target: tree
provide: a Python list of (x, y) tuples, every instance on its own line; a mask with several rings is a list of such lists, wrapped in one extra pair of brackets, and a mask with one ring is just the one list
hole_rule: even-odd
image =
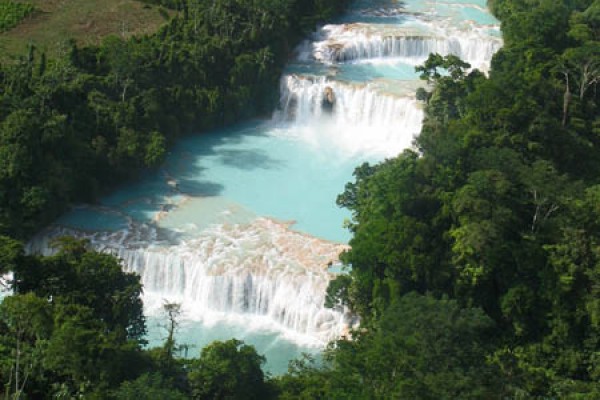
[(180, 324), (179, 320), (181, 316), (182, 312), (181, 308), (181, 304), (178, 303), (164, 302), (163, 309), (168, 319), (167, 332), (168, 330), (168, 336), (165, 342), (164, 347), (169, 357), (172, 357), (177, 349), (174, 334), (175, 336), (176, 331)]
[(383, 398), (406, 399), (500, 399), (504, 397), (501, 380), (498, 375), (496, 367), (487, 363), (486, 356), (494, 344), (493, 336), (494, 323), (481, 309), (463, 308), (455, 301), (410, 293), (400, 298), (386, 309), (377, 321), (373, 321), (352, 334), (353, 338), (338, 341), (327, 350), (324, 367), (318, 368), (301, 361), (291, 365), (289, 374), (276, 380), (280, 393), (280, 398), (323, 399), (376, 399)]
[(70, 396), (82, 396), (102, 393), (117, 386), (125, 380), (132, 380), (145, 370), (149, 364), (147, 359), (136, 342), (123, 342), (117, 333), (110, 331), (104, 322), (96, 317), (94, 311), (88, 307), (75, 304), (59, 304), (54, 306), (54, 331), (46, 346), (46, 355), (44, 359), (44, 367), (57, 377), (57, 381), (63, 383), (58, 391)]
[[(396, 158), (388, 160), (376, 166), (363, 165), (355, 170), (356, 182), (348, 184), (345, 192), (338, 197), (338, 204), (349, 208), (354, 215), (350, 228), (354, 235), (350, 242), (351, 249), (342, 254), (342, 262), (353, 266), (350, 275), (352, 283), (341, 286), (343, 290), (331, 289), (330, 294), (338, 293), (348, 298), (341, 298), (342, 303), (347, 304), (364, 319), (374, 316), (398, 297), (412, 291), (429, 291), (443, 293), (452, 277), (454, 271), (447, 269), (442, 256), (448, 249), (448, 244), (438, 234), (448, 221), (437, 217), (441, 211), (441, 204), (423, 171), (418, 155), (411, 151), (406, 151)], [(338, 285), (340, 281), (331, 284)]]
[(157, 131), (151, 133), (147, 144), (146, 145), (146, 152), (144, 160), (145, 165), (150, 167), (159, 165), (163, 161), (165, 154), (166, 140), (164, 136)]
[[(374, 374), (368, 379), (362, 371), (389, 371), (396, 367), (381, 361), (388, 353), (361, 355), (377, 347), (375, 339), (390, 311), (411, 291), (449, 299), (466, 313), (478, 306), (497, 326), (493, 342), (480, 353), (492, 363), (481, 368), (499, 373), (498, 392), (512, 397), (593, 398), (597, 391), (599, 347), (597, 290), (598, 264), (597, 186), (600, 167), (600, 149), (596, 65), (600, 23), (597, 0), (578, 0), (566, 2), (513, 0), (496, 0), (490, 4), (502, 18), (505, 46), (494, 56), (489, 78), (477, 72), (467, 73), (460, 60), (433, 55), (417, 71), (434, 86), (431, 94), (422, 89), (417, 96), (427, 103), (423, 130), (416, 141), (420, 154), (405, 153), (376, 165), (361, 166), (355, 179), (337, 201), (353, 212), (351, 249), (342, 255), (342, 260), (353, 267), (349, 275), (331, 282), (327, 297), (328, 305), (347, 304), (360, 315), (363, 328), (352, 342), (341, 342), (332, 357), (337, 362), (319, 377), (325, 380), (328, 398), (363, 398), (388, 396), (418, 398), (437, 389), (415, 390), (424, 375), (397, 369), (394, 379)], [(401, 326), (391, 330), (384, 349), (394, 349), (393, 336), (413, 337)], [(427, 335), (430, 328), (417, 328), (418, 337), (406, 349)], [(408, 351), (407, 359), (436, 347), (433, 343), (426, 349)], [(478, 396), (474, 395), (437, 393), (438, 398)], [(330, 388), (341, 386), (342, 377), (349, 389), (341, 394)], [(412, 377), (402, 389), (390, 382), (403, 382), (406, 376)], [(443, 66), (453, 62), (453, 72)], [(405, 314), (400, 320), (411, 321)], [(462, 378), (448, 379), (458, 383)]]
[(38, 258), (33, 262), (18, 265), (15, 269), (15, 290), (19, 293), (32, 291), (41, 297), (50, 299), (55, 304), (76, 304), (89, 308), (97, 319), (103, 321), (107, 329), (114, 333), (124, 341), (131, 339), (141, 342), (146, 331), (141, 296), (142, 287), (139, 276), (124, 272), (118, 260), (112, 255), (89, 250), (85, 241), (72, 238), (61, 238), (54, 244), (60, 248), (55, 256)]
[(429, 83), (436, 83), (442, 80), (443, 76), (439, 69), (443, 70), (447, 72), (452, 80), (459, 80), (465, 78), (465, 70), (471, 67), (471, 65), (463, 61), (458, 56), (452, 55), (442, 56), (436, 53), (431, 53), (423, 65), (415, 67), (415, 71), (421, 73), (420, 78), (427, 81)]
[(318, 400), (333, 399), (334, 393), (330, 391), (331, 387), (329, 380), (331, 377), (331, 371), (325, 368), (319, 366), (314, 358), (307, 354), (303, 354), (302, 358), (290, 361), (287, 373), (281, 376), (274, 378), (272, 382), (276, 387), (277, 399), (284, 400), (300, 399), (305, 400)]
[(559, 62), (559, 69), (564, 78), (565, 91), (564, 96), (562, 125), (566, 126), (568, 117), (569, 107), (571, 103), (573, 90), (576, 94), (580, 102), (583, 102), (586, 94), (590, 88), (594, 87), (600, 82), (600, 44), (597, 42), (588, 42), (580, 47), (566, 49)]
[(241, 341), (233, 339), (223, 342), (214, 342), (203, 349), (199, 358), (191, 363), (188, 376), (192, 394), (192, 398), (197, 399), (233, 400), (238, 399), (256, 400), (268, 398), (269, 394), (269, 389), (260, 366), (266, 361), (264, 357), (257, 354), (253, 346), (246, 345)]
[(23, 246), (20, 242), (9, 237), (0, 235), (0, 274), (5, 274), (13, 270), (20, 264), (24, 261), (25, 257)]
[(173, 387), (171, 383), (159, 374), (155, 373), (145, 374), (133, 381), (129, 381), (122, 383), (118, 390), (115, 391), (114, 396), (115, 400), (154, 400), (158, 399), (165, 400), (184, 400), (189, 398), (181, 392)]
[(39, 298), (29, 293), (24, 295), (10, 296), (4, 299), (0, 305), (0, 324), (1, 339), (2, 367), (1, 373), (5, 383), (6, 396), (18, 399), (27, 392), (24, 388), (34, 380), (36, 372), (40, 372), (43, 354), (43, 348), (40, 343), (48, 339), (52, 332), (52, 315), (49, 303), (44, 299)]
[(23, 239), (58, 217), (73, 202), (90, 201), (126, 179), (131, 179), (147, 168), (155, 168), (163, 159), (168, 145), (181, 134), (209, 129), (270, 111), (278, 100), (278, 78), (294, 46), (323, 18), (329, 18), (348, 4), (349, 0), (291, 0), (245, 1), (149, 0), (154, 3), (181, 11), (169, 13), (169, 20), (154, 34), (138, 37), (107, 37), (101, 44), (79, 47), (73, 39), (65, 43), (50, 59), (29, 47), (15, 63), (0, 64), (0, 233)]

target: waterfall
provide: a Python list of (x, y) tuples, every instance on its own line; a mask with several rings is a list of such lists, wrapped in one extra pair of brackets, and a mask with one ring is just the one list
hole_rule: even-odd
[[(157, 315), (163, 299), (182, 303), (188, 319), (223, 321), (233, 317), (235, 324), (274, 327), (278, 332), (298, 334), (303, 343), (315, 339), (321, 345), (342, 335), (354, 322), (347, 310), (324, 308), (325, 291), (332, 276), (326, 266), (336, 262), (346, 246), (318, 238), (345, 241), (347, 236), (337, 236), (322, 227), (341, 227), (346, 214), (335, 208), (335, 197), (352, 177), (352, 168), (364, 162), (378, 162), (411, 147), (424, 118), (423, 104), (416, 100), (416, 88), (427, 85), (414, 73), (414, 66), (422, 63), (432, 53), (457, 56), (486, 73), (493, 55), (502, 45), (496, 21), (483, 20), (481, 6), (470, 0), (451, 2), (399, 2), (392, 0), (355, 1), (344, 23), (325, 25), (296, 49), (296, 59), (290, 63), (280, 82), (280, 103), (270, 122), (259, 121), (260, 127), (235, 127), (225, 132), (213, 132), (182, 140), (182, 147), (173, 149), (161, 176), (148, 178), (145, 184), (133, 184), (105, 200), (101, 209), (62, 220), (29, 243), (29, 251), (50, 254), (49, 239), (66, 234), (88, 239), (95, 249), (117, 255), (127, 271), (139, 273), (144, 287), (144, 304), (148, 315)], [(99, 224), (92, 221), (108, 216), (120, 222)], [(268, 217), (299, 221), (296, 225), (278, 222)], [(312, 235), (297, 232), (292, 229), (303, 229)]]
[(52, 238), (68, 234), (89, 240), (94, 249), (114, 254), (121, 260), (126, 271), (140, 274), (146, 298), (166, 299), (182, 303), (197, 316), (216, 312), (241, 316), (264, 316), (282, 329), (325, 343), (340, 336), (348, 326), (350, 319), (344, 310), (324, 308), (325, 292), (331, 276), (327, 271), (327, 264), (334, 262), (344, 246), (332, 244), (289, 230), (286, 225), (264, 218), (259, 218), (247, 225), (216, 225), (196, 238), (174, 244), (158, 240), (159, 232), (147, 225), (134, 225), (129, 229), (116, 232), (91, 234), (58, 228), (39, 236), (29, 244), (28, 251), (47, 255), (53, 252), (49, 245)]
[[(485, 37), (477, 33), (451, 32), (444, 32), (444, 36), (438, 36), (434, 34), (421, 34), (398, 32), (371, 32), (370, 27), (366, 27), (359, 24), (351, 25), (327, 25), (323, 27), (320, 36), (322, 40), (315, 42), (312, 47), (312, 55), (315, 60), (331, 63), (388, 57), (398, 58), (408, 64), (416, 65), (421, 63), (432, 53), (438, 53), (445, 56), (452, 54), (471, 64), (473, 68), (487, 70), (493, 54), (500, 49), (502, 42), (499, 38)], [(306, 47), (303, 52), (308, 53)]]
[[(300, 125), (312, 123), (317, 119), (324, 117), (333, 119), (336, 124), (343, 125), (358, 125), (364, 127), (393, 127), (397, 130), (411, 134), (417, 134), (420, 130), (423, 114), (422, 108), (414, 97), (402, 97), (389, 94), (383, 94), (365, 84), (350, 85), (323, 77), (315, 77), (292, 75), (282, 77), (281, 86), (281, 101), (282, 113), (277, 114), (276, 118), (283, 118), (291, 120)], [(330, 91), (334, 94), (330, 112), (322, 105), (327, 102), (326, 95)]]
[(420, 131), (424, 114), (422, 107), (414, 97), (383, 93), (371, 84), (350, 84), (332, 80), (326, 77), (287, 75), (281, 79), (281, 94), (280, 110), (273, 117), (279, 125), (287, 121), (295, 127), (312, 127), (320, 132), (321, 136), (328, 135), (327, 139), (350, 154), (354, 152), (375, 153), (392, 156), (410, 146), (414, 138)]

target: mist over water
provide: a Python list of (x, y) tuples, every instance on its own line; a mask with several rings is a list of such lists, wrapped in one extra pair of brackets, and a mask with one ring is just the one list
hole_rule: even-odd
[(457, 55), (486, 72), (493, 54), (501, 45), (497, 21), (487, 13), (484, 0), (426, 1), (362, 1), (358, 1), (337, 23), (325, 25), (296, 50), (296, 60), (290, 64), (281, 79), (281, 100), (270, 121), (255, 121), (181, 140), (172, 150), (163, 168), (105, 198), (97, 205), (83, 205), (68, 213), (30, 243), (30, 251), (48, 252), (48, 239), (67, 233), (88, 238), (96, 249), (113, 253), (122, 259), (126, 269), (140, 274), (145, 287), (144, 302), (149, 321), (149, 341), (157, 346), (164, 339), (160, 312), (163, 301), (181, 302), (185, 318), (177, 340), (192, 345), (189, 355), (194, 356), (210, 341), (235, 337), (253, 345), (267, 357), (267, 370), (275, 374), (285, 371), (288, 361), (304, 351), (317, 352), (330, 340), (340, 336), (356, 321), (344, 310), (324, 309), (324, 292), (332, 275), (327, 268), (346, 247), (351, 235), (342, 227), (349, 214), (336, 206), (335, 200), (359, 163), (380, 161), (410, 147), (421, 126), (424, 111), (415, 97), (415, 90), (422, 85), (413, 69), (432, 52)]

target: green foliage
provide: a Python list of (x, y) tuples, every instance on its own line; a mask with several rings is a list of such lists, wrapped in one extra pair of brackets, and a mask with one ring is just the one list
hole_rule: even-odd
[(171, 384), (158, 374), (145, 374), (133, 381), (124, 382), (116, 392), (113, 397), (117, 400), (153, 400), (157, 399), (166, 400), (184, 400), (189, 398), (179, 391), (173, 388)]
[(94, 318), (103, 321), (104, 329), (114, 333), (123, 341), (127, 339), (142, 340), (145, 333), (145, 323), (141, 298), (141, 286), (139, 276), (123, 272), (121, 265), (113, 256), (87, 250), (85, 242), (69, 238), (63, 238), (57, 244), (59, 251), (55, 256), (33, 259), (14, 268), (15, 280), (15, 290), (19, 293), (33, 292), (43, 298), (51, 298), (54, 304), (67, 306), (78, 305), (86, 308), (92, 313)]
[(24, 251), (23, 247), (21, 243), (9, 237), (4, 236), (0, 236), (0, 273), (5, 274), (13, 270), (23, 261), (24, 257)]
[[(600, 143), (598, 133), (599, 98), (597, 92), (600, 36), (597, 1), (495, 0), (489, 4), (502, 21), (505, 45), (494, 57), (489, 78), (476, 71), (466, 72), (467, 65), (454, 57), (432, 56), (417, 70), (434, 88), (431, 93), (420, 89), (419, 99), (427, 103), (423, 130), (416, 143), (421, 154), (407, 152), (377, 165), (362, 165), (356, 169), (355, 182), (348, 184), (337, 202), (353, 212), (351, 249), (343, 255), (343, 261), (353, 266), (349, 276), (333, 281), (328, 292), (329, 304), (344, 303), (360, 314), (366, 327), (365, 337), (374, 337), (376, 329), (403, 296), (412, 291), (455, 300), (457, 306), (481, 308), (496, 325), (496, 331), (483, 351), (489, 362), (478, 366), (482, 371), (497, 370), (496, 393), (472, 395), (476, 398), (492, 398), (496, 395), (524, 398), (595, 398), (598, 392), (598, 355), (600, 351), (598, 273)], [(401, 372), (398, 379), (418, 373), (410, 382), (416, 384), (435, 362), (431, 361)], [(389, 370), (391, 366), (371, 367), (359, 366), (354, 371), (358, 388), (372, 370)], [(471, 376), (464, 370), (451, 380), (458, 383)], [(391, 337), (402, 331), (409, 338), (411, 334), (397, 325)], [(332, 352), (334, 358), (345, 352), (342, 347)], [(441, 341), (451, 355), (452, 343)], [(380, 356), (372, 355), (367, 362), (379, 362)], [(358, 361), (348, 354), (347, 366)], [(382, 389), (386, 394), (395, 389), (390, 386)], [(437, 397), (462, 396), (439, 393)]]
[(360, 387), (364, 398), (378, 398), (387, 397), (405, 399), (501, 398), (493, 369), (486, 365), (486, 355), (493, 326), (493, 322), (479, 309), (463, 309), (454, 301), (436, 300), (428, 296), (408, 294), (388, 308), (368, 332), (357, 336), (353, 341), (338, 343), (340, 350), (334, 353), (332, 362), (341, 376), (361, 377), (362, 385), (358, 382), (353, 386)]
[(2, 0), (0, 3), (0, 33), (8, 30), (19, 24), (18, 23), (34, 11), (34, 7), (29, 4), (17, 2), (10, 0)]
[[(352, 271), (333, 280), (327, 294), (327, 306), (348, 306), (361, 317), (361, 329), (329, 349), (324, 368), (306, 360), (293, 363), (288, 374), (272, 381), (280, 399), (456, 398), (597, 398), (600, 391), (600, 180), (600, 120), (598, 102), (600, 23), (599, 1), (495, 0), (489, 4), (502, 21), (506, 46), (494, 57), (489, 78), (453, 56), (432, 55), (418, 71), (435, 89), (419, 91), (419, 99), (426, 102), (426, 120), (415, 150), (377, 164), (359, 166), (337, 203), (353, 212), (351, 249), (341, 255)], [(25, 236), (58, 214), (70, 200), (83, 199), (141, 169), (159, 164), (170, 141), (182, 132), (228, 123), (267, 111), (273, 103), (277, 77), (292, 42), (317, 21), (330, 16), (345, 2), (219, 0), (212, 2), (160, 2), (181, 12), (155, 35), (127, 40), (108, 38), (100, 47), (70, 48), (64, 58), (48, 61), (32, 48), (17, 64), (0, 67), (0, 233)], [(166, 346), (146, 352), (139, 347), (144, 330), (138, 277), (122, 273), (117, 259), (88, 251), (83, 241), (63, 240), (55, 257), (26, 257), (21, 246), (9, 237), (0, 236), (0, 271), (14, 270), (16, 294), (0, 305), (0, 370), (9, 395), (99, 397), (109, 392), (118, 398), (144, 397), (267, 398), (274, 394), (261, 369), (264, 360), (253, 348), (235, 340), (215, 343), (202, 350), (201, 358), (185, 362), (174, 358), (173, 320)]]
[(417, 98), (422, 101), (426, 101), (428, 116), (432, 119), (446, 123), (451, 119), (455, 119), (464, 114), (464, 99), (472, 90), (475, 83), (484, 77), (477, 69), (468, 74), (466, 72), (471, 66), (464, 62), (454, 55), (449, 55), (444, 57), (438, 54), (431, 54), (424, 64), (415, 68), (416, 72), (420, 72), (420, 78), (426, 81), (430, 84), (434, 84), (436, 88), (431, 94), (424, 89), (420, 87), (417, 92)]
[(496, 367), (487, 363), (486, 354), (492, 347), (489, 339), (494, 327), (493, 322), (480, 309), (463, 308), (455, 301), (435, 299), (429, 296), (421, 296), (413, 293), (402, 297), (385, 311), (376, 322), (358, 332), (354, 332), (352, 340), (340, 340), (328, 350), (326, 367), (318, 368), (309, 362), (301, 361), (293, 363), (288, 374), (275, 380), (281, 399), (378, 399), (383, 398), (406, 399), (499, 399), (504, 397), (497, 378)]
[(214, 342), (203, 349), (200, 358), (191, 363), (189, 369), (189, 381), (193, 399), (240, 399), (256, 400), (268, 398), (269, 388), (265, 382), (261, 366), (265, 361), (264, 357), (257, 354), (253, 346), (246, 345), (240, 341), (233, 339), (223, 342)]
[(134, 342), (125, 343), (113, 332), (109, 332), (103, 321), (95, 316), (93, 310), (87, 307), (79, 305), (57, 305), (54, 310), (54, 331), (46, 346), (45, 351), (44, 367), (58, 377), (58, 380), (65, 382), (68, 389), (73, 394), (84, 391), (103, 390), (117, 384), (125, 379), (131, 379), (136, 373), (136, 365), (140, 356), (139, 348)]
[(335, 277), (330, 283), (327, 290), (325, 301), (325, 307), (332, 308), (339, 306), (346, 306), (345, 302), (350, 296), (348, 290), (352, 284), (352, 280), (350, 276), (342, 274)]
[(303, 354), (302, 358), (291, 361), (287, 373), (279, 377), (273, 378), (273, 383), (276, 389), (277, 398), (283, 400), (318, 400), (333, 399), (330, 382), (330, 371), (318, 367), (314, 359), (307, 354)]
[(22, 394), (36, 398), (46, 398), (53, 395), (77, 396), (105, 390), (127, 379), (133, 379), (150, 364), (140, 347), (145, 330), (145, 324), (140, 296), (141, 288), (139, 277), (123, 272), (117, 259), (112, 256), (89, 251), (83, 241), (65, 238), (60, 240), (60, 248), (54, 257), (29, 256), (24, 254), (22, 244), (2, 237), (2, 259), (14, 272), (13, 290), (16, 294), (5, 298), (0, 305), (0, 373), (7, 393)]
[(20, 296), (11, 296), (4, 299), (0, 306), (0, 373), (6, 394), (18, 397), (24, 393), (30, 392), (30, 387), (34, 386), (32, 376), (42, 375), (43, 365), (44, 343), (50, 337), (52, 330), (52, 316), (50, 307), (48, 303), (32, 294), (27, 294)]
[(427, 289), (437, 291), (443, 289), (454, 272), (449, 269), (445, 271), (440, 261), (447, 244), (435, 238), (434, 234), (438, 229), (435, 215), (438, 211), (439, 204), (429, 183), (421, 179), (421, 172), (418, 167), (419, 159), (416, 153), (407, 151), (398, 157), (373, 167), (365, 164), (355, 170), (356, 183), (347, 185), (346, 190), (338, 199), (338, 204), (346, 206), (352, 210), (356, 224), (351, 226), (354, 236), (350, 243), (352, 249), (342, 255), (343, 261), (352, 265), (351, 277), (359, 277), (343, 293), (349, 295), (341, 301), (348, 304), (364, 318), (377, 313), (399, 296), (415, 290), (423, 291)]

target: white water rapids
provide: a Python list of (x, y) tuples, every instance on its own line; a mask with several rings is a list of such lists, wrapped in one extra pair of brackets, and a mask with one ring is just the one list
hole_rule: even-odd
[[(304, 58), (312, 56), (316, 60), (329, 63), (342, 62), (389, 57), (399, 58), (405, 63), (413, 65), (421, 64), (432, 53), (438, 53), (444, 56), (452, 54), (471, 64), (475, 68), (486, 71), (493, 55), (501, 46), (501, 40), (492, 38), (483, 41), (481, 34), (474, 32), (467, 32), (456, 30), (440, 32), (440, 29), (426, 29), (422, 26), (418, 26), (419, 29), (399, 31), (396, 26), (360, 24), (348, 24), (344, 25), (327, 25), (323, 27), (317, 36), (318, 40), (312, 44), (312, 55), (303, 54)], [(422, 30), (429, 33), (419, 33)]]
[(200, 317), (216, 312), (265, 316), (281, 327), (325, 342), (339, 336), (347, 322), (343, 313), (323, 307), (324, 295), (329, 278), (325, 266), (336, 259), (345, 246), (333, 244), (292, 231), (284, 224), (260, 217), (250, 224), (214, 225), (195, 238), (174, 245), (157, 240), (159, 234), (153, 226), (137, 225), (132, 229), (106, 233), (87, 234), (67, 229), (56, 229), (30, 243), (29, 251), (48, 255), (53, 252), (49, 244), (52, 238), (67, 235), (88, 239), (95, 249), (113, 254), (122, 260), (126, 271), (140, 274), (150, 308), (160, 308), (162, 298), (181, 303)]

